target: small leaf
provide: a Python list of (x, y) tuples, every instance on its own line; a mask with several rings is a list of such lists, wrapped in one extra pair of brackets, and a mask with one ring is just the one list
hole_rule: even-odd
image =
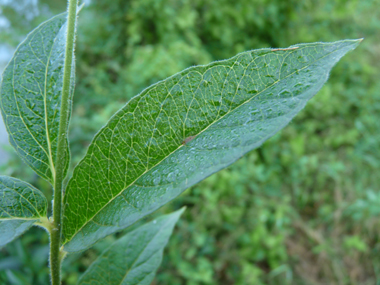
[(47, 201), (43, 193), (29, 184), (20, 180), (10, 177), (0, 176), (0, 248), (19, 236), (33, 225), (37, 221), (41, 218), (45, 218), (47, 210)]
[(173, 213), (160, 217), (153, 221), (144, 225), (129, 233), (114, 243), (111, 247), (104, 251), (100, 257), (90, 266), (78, 282), (79, 285), (89, 284), (94, 285), (98, 284), (101, 285), (106, 284), (111, 285), (115, 284), (134, 285), (150, 285), (162, 260), (163, 250), (167, 243), (175, 225), (185, 208), (183, 208)]
[[(29, 34), (25, 40), (19, 45), (12, 59), (4, 71), (0, 88), (0, 105), (3, 119), (9, 134), (9, 139), (19, 156), (42, 177), (53, 183), (55, 170), (58, 135), (63, 78), (63, 71), (65, 55), (66, 12), (50, 19), (39, 26)], [(69, 150), (67, 145), (65, 158), (66, 172), (69, 164)], [(74, 76), (74, 66), (72, 72), (72, 85)], [(73, 84), (71, 90), (71, 97), (73, 92)]]
[(340, 42), (303, 44), (285, 49), (264, 49), (244, 52), (230, 59), (187, 69), (144, 90), (111, 118), (107, 124), (94, 138), (84, 158), (75, 169), (66, 191), (63, 232), (66, 251), (79, 251), (87, 248), (101, 238), (126, 227), (165, 204), (196, 183), (231, 164), (247, 152), (258, 147), (286, 125), (295, 116), (326, 82), (330, 70), (343, 55), (357, 46), (361, 40), (345, 40)]

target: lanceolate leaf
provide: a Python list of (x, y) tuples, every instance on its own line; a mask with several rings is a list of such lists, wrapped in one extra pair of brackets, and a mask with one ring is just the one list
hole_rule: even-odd
[[(57, 139), (60, 116), (61, 97), (65, 52), (66, 12), (45, 22), (30, 33), (27, 37), (18, 47), (11, 61), (4, 71), (0, 88), (0, 105), (5, 125), (9, 134), (9, 140), (23, 160), (28, 164), (41, 176), (53, 183), (56, 161)], [(69, 162), (69, 150), (67, 146), (65, 161), (67, 167)], [(75, 76), (73, 70), (71, 78)]]
[(111, 285), (150, 285), (153, 279), (162, 259), (163, 250), (167, 243), (175, 225), (184, 209), (182, 209), (171, 214), (163, 216), (152, 222), (146, 224), (129, 233), (114, 243), (111, 247), (104, 251), (100, 257), (92, 264), (84, 274), (77, 285), (98, 285), (106, 284)]
[(46, 216), (47, 206), (47, 202), (45, 197), (40, 191), (29, 184), (20, 180), (13, 178), (4, 176), (0, 176), (0, 247), (16, 238), (33, 225), (33, 223)]
[(295, 116), (326, 82), (330, 69), (345, 54), (356, 47), (361, 40), (345, 40), (340, 42), (303, 44), (284, 49), (262, 49), (242, 53), (230, 59), (187, 69), (146, 89), (121, 109), (95, 137), (84, 158), (75, 169), (66, 191), (64, 215), (64, 242), (66, 251), (83, 250), (107, 235), (124, 228), (168, 202), (189, 187), (215, 172), (227, 166), (252, 149), (256, 148), (282, 128)]

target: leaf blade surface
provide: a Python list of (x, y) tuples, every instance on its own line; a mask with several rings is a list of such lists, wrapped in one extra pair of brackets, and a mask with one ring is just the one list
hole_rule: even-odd
[(242, 53), (230, 59), (187, 69), (146, 89), (121, 109), (95, 137), (86, 155), (76, 168), (67, 188), (64, 213), (64, 244), (67, 251), (83, 250), (105, 236), (124, 228), (173, 199), (189, 187), (232, 163), (249, 151), (259, 146), (287, 124), (296, 115), (324, 84), (332, 67), (343, 55), (357, 46), (360, 40), (346, 40), (332, 43), (301, 44), (287, 49), (261, 49)]
[[(57, 147), (57, 141), (60, 114), (61, 96), (63, 80), (63, 70), (65, 55), (66, 12), (43, 23), (31, 32), (17, 48), (13, 57), (4, 71), (0, 88), (0, 105), (3, 119), (9, 135), (9, 141), (21, 158), (42, 177), (52, 183), (54, 179)], [(65, 159), (66, 174), (69, 162), (69, 151), (67, 143)], [(74, 66), (72, 72), (71, 98), (73, 91)]]
[(47, 201), (42, 192), (25, 182), (11, 177), (4, 176), (0, 176), (0, 247), (3, 246), (19, 236), (33, 225), (33, 223), (46, 216), (47, 208)]
[(120, 238), (99, 256), (83, 275), (77, 285), (93, 284), (92, 285), (100, 284), (148, 285), (152, 282), (156, 271), (161, 263), (162, 259), (163, 250), (167, 243), (175, 225), (185, 208), (168, 215), (162, 216), (155, 220), (142, 226)]

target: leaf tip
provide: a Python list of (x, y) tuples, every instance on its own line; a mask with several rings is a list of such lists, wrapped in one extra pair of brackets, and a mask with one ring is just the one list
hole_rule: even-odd
[(184, 206), (183, 207), (176, 211), (172, 213), (175, 217), (176, 216), (177, 219), (181, 216), (186, 209), (188, 207)]
[(353, 49), (357, 47), (364, 39), (365, 38), (361, 38), (357, 39), (348, 39), (344, 41), (347, 42), (351, 44), (352, 44), (353, 48)]

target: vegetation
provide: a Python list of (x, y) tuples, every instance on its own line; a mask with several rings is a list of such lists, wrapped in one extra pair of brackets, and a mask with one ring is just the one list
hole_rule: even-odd
[[(275, 284), (286, 279), (291, 284), (332, 281), (339, 284), (362, 283), (374, 284), (378, 270), (377, 225), (379, 198), (377, 194), (378, 182), (375, 175), (379, 165), (379, 137), (376, 131), (379, 127), (378, 72), (374, 64), (379, 57), (375, 35), (379, 25), (374, 2), (367, 1), (355, 2), (337, 1), (333, 4), (327, 1), (297, 3), (276, 1), (222, 3), (211, 1), (114, 1), (110, 3), (95, 0), (92, 5), (82, 11), (77, 50), (77, 84), (71, 134), (75, 164), (83, 156), (81, 152), (89, 143), (94, 133), (127, 98), (135, 95), (144, 87), (193, 64), (203, 64), (215, 59), (227, 58), (240, 51), (271, 46), (288, 46), (296, 42), (330, 41), (342, 38), (366, 37), (362, 48), (335, 67), (328, 84), (292, 124), (257, 151), (252, 152), (227, 170), (212, 176), (196, 186), (161, 211), (167, 212), (186, 204), (188, 208), (171, 241), (156, 282), (163, 284), (180, 284), (186, 281), (190, 284), (218, 284), (235, 282), (239, 284)], [(6, 270), (0, 273), (2, 279), (20, 283), (46, 284), (47, 275), (43, 268), (46, 257), (32, 265), (36, 267), (21, 266), (36, 252), (47, 252), (44, 247), (35, 242), (44, 239), (39, 231), (3, 248), (2, 254)], [(69, 256), (64, 263), (65, 281), (74, 285), (79, 275), (115, 237), (110, 237), (90, 250), (78, 262), (75, 255)], [(19, 167), (14, 159), (2, 173), (26, 179), (42, 190), (47, 189), (47, 184)]]

